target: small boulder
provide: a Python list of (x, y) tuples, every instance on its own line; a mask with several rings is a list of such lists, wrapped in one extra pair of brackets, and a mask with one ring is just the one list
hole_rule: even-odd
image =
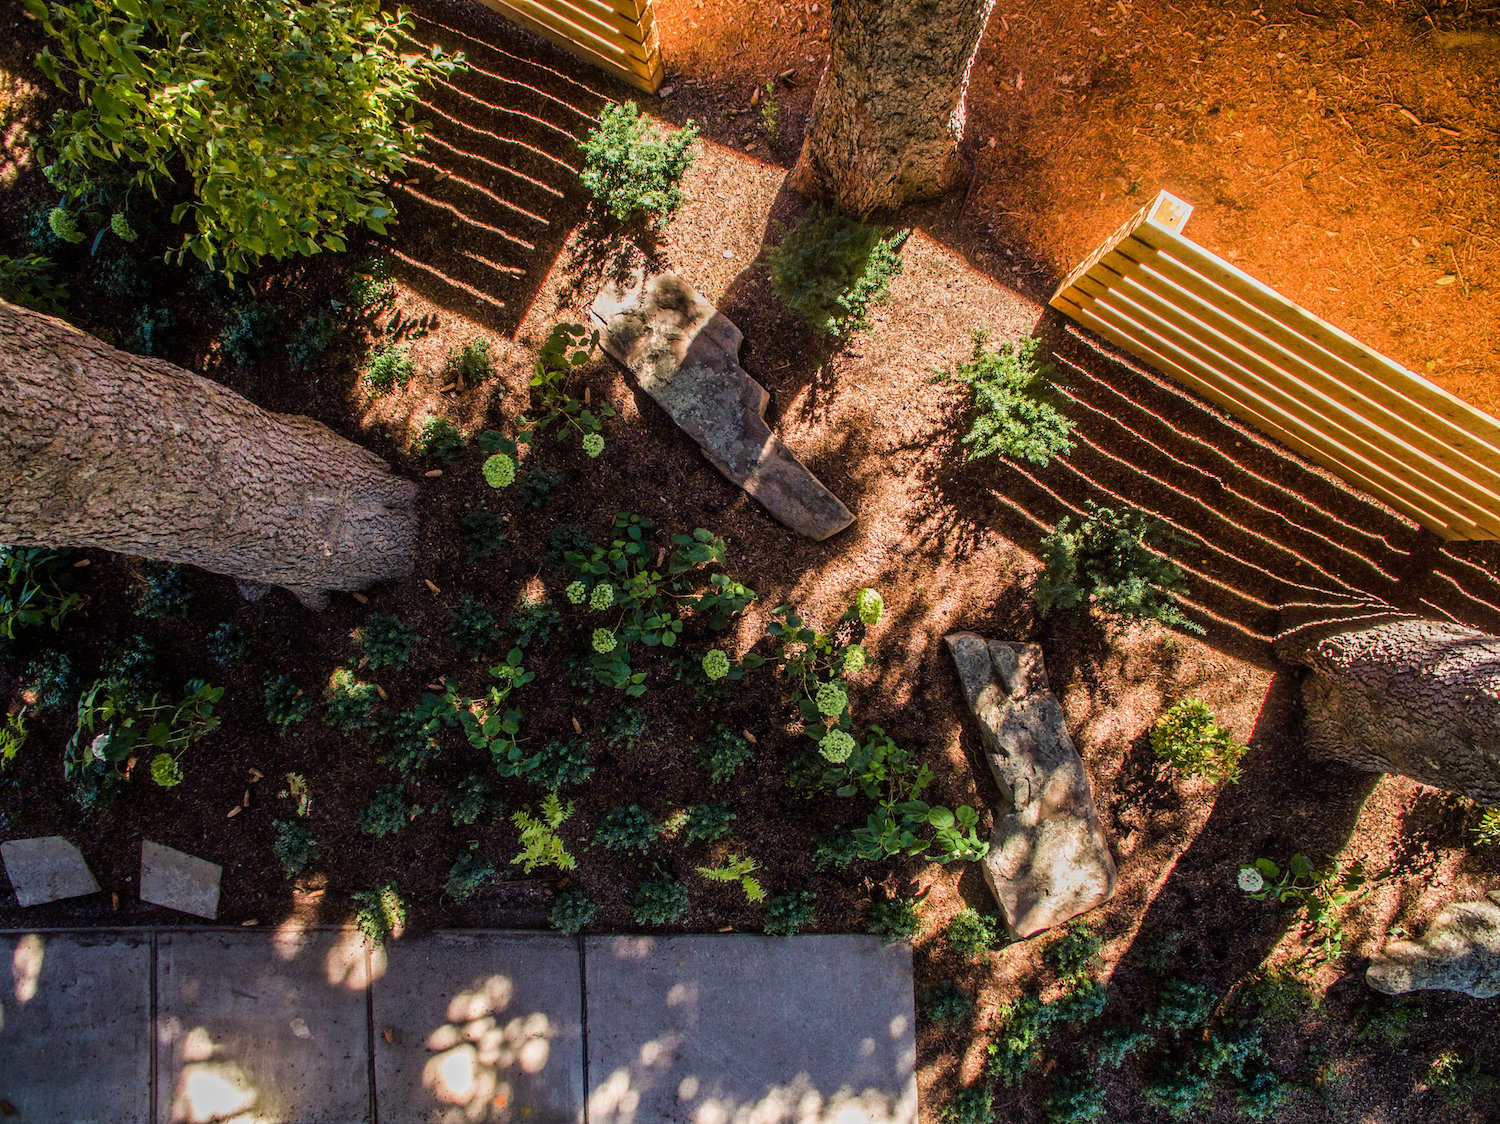
[(966, 631), (945, 637), (970, 707), (978, 719), (989, 765), (1001, 792), (1009, 794), (1011, 807), (997, 809), (991, 849), (984, 861), (984, 875), (1004, 914), (1011, 936), (1019, 939), (1052, 928), (1109, 900), (1115, 891), (1116, 868), (1095, 807), (1088, 775), (1065, 727), (1060, 705), (1049, 688), (1041, 650), (1037, 645), (988, 640)]
[(150, 841), (142, 841), (140, 896), (143, 901), (210, 920), (216, 920), (220, 894), (222, 866)]
[(763, 505), (779, 522), (815, 540), (823, 541), (854, 522), (848, 508), (822, 484), (771, 431), (763, 418), (770, 395), (739, 366), (737, 357), (743, 338), (740, 330), (684, 280), (672, 273), (651, 273), (641, 268), (605, 283), (592, 305), (592, 316), (601, 333), (604, 349), (635, 376), (639, 384), (698, 445), (713, 466)]
[(0, 853), (20, 906), (25, 907), (96, 893), (101, 889), (79, 850), (63, 837), (53, 836), (8, 841), (0, 845)]
[(1369, 987), (1393, 995), (1418, 990), (1450, 990), (1483, 999), (1500, 995), (1500, 891), (1493, 891), (1489, 901), (1456, 903), (1440, 911), (1420, 941), (1392, 941), (1373, 957), (1365, 975)]

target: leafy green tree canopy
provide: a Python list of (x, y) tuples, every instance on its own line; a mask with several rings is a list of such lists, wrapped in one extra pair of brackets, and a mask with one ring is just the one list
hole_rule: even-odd
[[(376, 0), (23, 0), (57, 44), (42, 51), (37, 64), (52, 81), (76, 92), (83, 106), (55, 121), (55, 157), (46, 174), (75, 209), (97, 203), (96, 178), (123, 172), (131, 190), (148, 189), (154, 198), (168, 183), (180, 186), (171, 221), (188, 224), (176, 259), (188, 252), (238, 274), (262, 259), (345, 249), (344, 233), (351, 224), (383, 233), (394, 212), (381, 178), (399, 175), (423, 133), (411, 105), (419, 83), (461, 67), (462, 55), (401, 55), (398, 50), (409, 16), (382, 11)], [(116, 206), (115, 230), (130, 230)]]

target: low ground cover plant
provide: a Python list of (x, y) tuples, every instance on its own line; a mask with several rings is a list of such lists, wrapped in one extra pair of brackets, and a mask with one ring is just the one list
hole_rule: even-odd
[(969, 432), (962, 439), (967, 460), (998, 455), (1045, 467), (1053, 457), (1071, 453), (1073, 424), (1057, 407), (1057, 396), (1053, 388), (1055, 369), (1039, 355), (1041, 343), (1033, 337), (1023, 337), (1016, 346), (1005, 342), (995, 349), (988, 348), (986, 335), (975, 332), (972, 358), (937, 376), (938, 380), (961, 386), (968, 392), (972, 420)]
[(639, 218), (658, 226), (679, 209), (684, 199), (681, 180), (692, 161), (691, 147), (699, 132), (690, 120), (683, 128), (667, 132), (642, 119), (639, 107), (633, 102), (606, 106), (600, 113), (598, 123), (581, 145), (584, 161), (581, 177), (584, 186), (607, 214), (620, 223)]
[(815, 209), (803, 217), (769, 256), (771, 283), (787, 308), (814, 331), (838, 341), (845, 341), (857, 331), (872, 327), (871, 309), (888, 298), (890, 283), (901, 270), (900, 250), (911, 231), (891, 231), (862, 223), (846, 214)]

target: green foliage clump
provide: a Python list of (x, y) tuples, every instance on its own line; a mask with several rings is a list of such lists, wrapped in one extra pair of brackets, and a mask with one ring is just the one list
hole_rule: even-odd
[(1366, 880), (1363, 865), (1357, 861), (1344, 868), (1333, 862), (1320, 870), (1303, 854), (1294, 854), (1284, 869), (1268, 858), (1258, 858), (1252, 866), (1241, 868), (1238, 885), (1255, 900), (1271, 899), (1284, 904), (1291, 904), (1300, 910), (1305, 927), (1311, 931), (1317, 942), (1317, 950), (1327, 959), (1337, 959), (1343, 955), (1349, 936), (1344, 926), (1344, 907), (1364, 892)]
[(459, 520), (460, 542), (467, 562), (474, 562), (489, 556), (505, 542), (506, 536), (503, 518), (500, 514), (476, 507), (466, 512)]
[(275, 836), (272, 846), (273, 854), (287, 878), (292, 878), (306, 868), (316, 854), (317, 842), (310, 829), (300, 822), (279, 820), (274, 823)]
[(585, 894), (575, 891), (568, 891), (558, 894), (549, 913), (549, 923), (560, 932), (566, 935), (576, 934), (589, 925), (597, 913), (598, 906)]
[(631, 749), (645, 731), (646, 723), (644, 713), (634, 706), (618, 706), (612, 710), (604, 724), (604, 736), (609, 745)]
[(651, 846), (662, 835), (662, 825), (647, 811), (639, 805), (633, 804), (626, 806), (618, 806), (608, 811), (594, 831), (594, 842), (610, 850), (632, 852), (643, 854), (648, 852)]
[(711, 783), (716, 785), (726, 783), (748, 762), (752, 755), (751, 745), (745, 737), (724, 726), (718, 726), (698, 748), (697, 753), (699, 762), (708, 773)]
[(261, 302), (249, 301), (237, 305), (229, 311), (219, 333), (218, 340), (220, 353), (237, 366), (247, 368), (255, 365), (269, 353), (271, 341), (278, 335), (279, 310), (275, 307)]
[(716, 842), (729, 834), (733, 822), (737, 817), (725, 804), (707, 804), (689, 808), (684, 828), (684, 835), (687, 843), (691, 844)]
[(729, 854), (718, 866), (701, 866), (696, 868), (698, 874), (713, 882), (738, 882), (748, 902), (760, 902), (766, 900), (767, 894), (761, 881), (753, 875), (759, 868), (758, 862), (751, 857)]
[(407, 17), (384, 12), (374, 0), (325, 0), (250, 9), (222, 0), (148, 0), (120, 4), (24, 0), (56, 44), (39, 55), (38, 66), (51, 81), (79, 95), (81, 106), (55, 123), (56, 155), (46, 174), (73, 207), (90, 205), (98, 177), (114, 177), (143, 192), (178, 199), (171, 221), (189, 223), (176, 254), (221, 263), (226, 274), (241, 274), (260, 260), (346, 249), (344, 234), (353, 225), (383, 234), (394, 213), (383, 184), (400, 176), (422, 135), (408, 108), (421, 82), (451, 73), (463, 60), (439, 53), (402, 55), (400, 35), (411, 27)]
[(1051, 1088), (1047, 1101), (1047, 1119), (1052, 1124), (1091, 1124), (1104, 1118), (1106, 1114), (1104, 1093), (1089, 1074), (1072, 1073), (1058, 1078)]
[(1040, 342), (1033, 337), (1024, 337), (1017, 346), (1006, 343), (993, 350), (986, 347), (986, 335), (975, 332), (972, 358), (950, 371), (937, 376), (939, 380), (964, 386), (971, 397), (973, 419), (969, 433), (962, 438), (968, 460), (998, 455), (1045, 467), (1053, 457), (1071, 453), (1073, 423), (1057, 409), (1057, 396), (1053, 390), (1054, 368), (1038, 356)]
[(64, 310), (64, 303), (70, 298), (67, 284), (54, 280), (52, 273), (53, 263), (42, 255), (30, 254), (17, 257), (0, 255), (0, 299), (42, 312), (60, 315)]
[(871, 326), (870, 309), (888, 298), (890, 281), (901, 271), (900, 249), (911, 231), (891, 232), (865, 224), (848, 215), (815, 209), (802, 219), (770, 255), (770, 276), (775, 290), (790, 311), (816, 331), (841, 341)]
[(968, 1018), (975, 1006), (973, 995), (967, 990), (952, 980), (944, 980), (921, 994), (921, 1009), (929, 1020), (936, 1023), (956, 1023)]
[(765, 84), (759, 107), (761, 123), (769, 143), (773, 145), (777, 142), (779, 135), (779, 117), (780, 109), (774, 79)]
[(1496, 1083), (1495, 1077), (1487, 1073), (1476, 1063), (1466, 1064), (1461, 1055), (1450, 1049), (1443, 1052), (1433, 1059), (1427, 1068), (1426, 1079), (1428, 1087), (1450, 1105), (1459, 1105), (1476, 1100), (1482, 1097), (1489, 1098)]
[(31, 707), (44, 712), (58, 710), (76, 697), (80, 684), (72, 657), (63, 652), (47, 651), (27, 665), (24, 675), (25, 691), (33, 700)]
[(441, 755), (440, 735), (446, 719), (445, 699), (430, 692), (425, 694), (415, 707), (397, 715), (389, 727), (394, 750), (379, 759), (404, 776), (424, 769), (429, 762)]
[(361, 373), (361, 379), (366, 388), (375, 396), (387, 393), (399, 385), (404, 387), (413, 375), (414, 369), (405, 347), (393, 344), (382, 344), (371, 353)]
[(374, 685), (360, 680), (347, 668), (337, 668), (332, 672), (324, 693), (324, 722), (344, 734), (371, 733), (378, 729), (379, 722), (375, 712), (378, 705), (378, 691)]
[(917, 898), (905, 895), (888, 895), (882, 891), (870, 901), (866, 911), (866, 931), (890, 941), (910, 941), (915, 937), (921, 925)]
[(574, 803), (563, 804), (555, 792), (545, 797), (539, 807), (539, 815), (534, 815), (524, 810), (513, 813), (511, 819), (519, 831), (522, 851), (510, 861), (522, 866), (524, 872), (530, 875), (538, 866), (551, 866), (564, 871), (576, 869), (576, 859), (567, 849), (557, 830), (574, 812)]
[(444, 892), (455, 901), (461, 903), (472, 897), (496, 872), (492, 864), (480, 858), (473, 851), (465, 851), (459, 855), (453, 864), (444, 882)]
[(1485, 808), (1481, 815), (1480, 821), (1474, 829), (1473, 836), (1474, 843), (1482, 845), (1487, 844), (1495, 845), (1500, 844), (1500, 808)]
[(355, 923), (358, 930), (375, 945), (383, 945), (389, 940), (399, 938), (405, 927), (407, 919), (407, 909), (395, 884), (389, 883), (375, 890), (357, 892), (352, 896), (356, 907)]
[(543, 599), (535, 600), (526, 597), (507, 618), (506, 627), (518, 646), (523, 649), (529, 648), (533, 642), (545, 643), (550, 637), (551, 632), (561, 620), (561, 616), (548, 600)]
[(460, 387), (475, 386), (494, 375), (495, 369), (488, 340), (476, 337), (465, 344), (450, 351), (445, 361), (444, 376), (446, 380), (455, 383)]
[(644, 926), (659, 926), (673, 924), (681, 920), (687, 910), (689, 899), (687, 887), (681, 883), (671, 879), (660, 879), (642, 883), (635, 896), (633, 906), (633, 917), (637, 924)]
[(26, 723), (26, 709), (23, 707), (6, 713), (4, 721), (0, 726), (0, 770), (5, 769), (15, 758), (25, 743), (29, 733)]
[(817, 894), (811, 891), (802, 890), (790, 892), (772, 897), (767, 904), (764, 931), (768, 936), (792, 936), (815, 921)]
[(449, 645), (478, 658), (497, 642), (497, 624), (494, 614), (484, 602), (470, 594), (463, 594), (459, 605), (449, 612), (445, 634), (445, 639)]
[(1048, 1039), (1057, 1030), (1079, 1025), (1101, 1015), (1107, 1003), (1107, 990), (1096, 982), (1084, 978), (1066, 981), (1063, 992), (1052, 1001), (1044, 1001), (1026, 992), (1001, 1008), (996, 1035), (989, 1046), (985, 1072), (1010, 1087), (1020, 1081), (1040, 1060)]
[(1182, 571), (1170, 557), (1156, 551), (1168, 549), (1169, 539), (1161, 523), (1136, 508), (1110, 509), (1085, 501), (1089, 512), (1076, 531), (1071, 529), (1069, 517), (1063, 517), (1041, 543), (1041, 556), (1045, 569), (1034, 590), (1039, 613), (1045, 617), (1056, 609), (1071, 610), (1092, 602), (1109, 615), (1150, 620), (1200, 634), (1204, 629), (1184, 616), (1177, 599), (1187, 590)]
[(397, 833), (411, 821), (413, 810), (406, 800), (401, 784), (379, 786), (371, 801), (360, 813), (359, 826), (362, 831), (377, 838), (383, 838)]
[(130, 759), (155, 749), (154, 757), (166, 755), (172, 759), (175, 767), (156, 766), (151, 769), (154, 781), (169, 788), (182, 780), (176, 761), (188, 748), (216, 729), (221, 721), (214, 711), (225, 690), (196, 679), (187, 683), (183, 699), (175, 703), (163, 701), (158, 693), (145, 698), (119, 678), (109, 677), (95, 681), (78, 699), (75, 731), (64, 752), (64, 775), (75, 784), (77, 797), (86, 809), (93, 809), (112, 794), (127, 775)]
[(212, 631), (206, 639), (206, 646), (209, 658), (213, 663), (223, 668), (233, 667), (243, 662), (248, 655), (249, 649), (248, 639), (243, 631), (231, 622), (223, 622)]
[(650, 223), (659, 224), (676, 211), (685, 200), (680, 181), (693, 160), (689, 149), (699, 132), (690, 120), (684, 128), (662, 135), (641, 119), (639, 107), (633, 102), (607, 106), (600, 113), (599, 122), (581, 145), (584, 156), (582, 184), (613, 219), (624, 222), (641, 215)]
[(563, 483), (563, 477), (561, 473), (544, 465), (528, 463), (515, 486), (514, 494), (516, 502), (537, 509), (543, 508), (553, 499)]
[(942, 1124), (996, 1124), (997, 1119), (993, 1092), (987, 1084), (980, 1084), (961, 1089), (946, 1101), (941, 1111), (940, 1118)]
[(393, 614), (372, 614), (364, 626), (357, 631), (356, 640), (363, 651), (368, 666), (375, 669), (387, 667), (401, 668), (406, 665), (421, 639), (420, 634), (413, 628), (403, 623)]
[(304, 720), (312, 708), (313, 699), (285, 675), (273, 678), (267, 683), (264, 694), (268, 722), (277, 727), (279, 733), (285, 734), (290, 727)]
[(1240, 778), (1240, 760), (1248, 750), (1247, 746), (1236, 741), (1229, 732), (1218, 726), (1208, 706), (1197, 699), (1187, 699), (1172, 706), (1157, 719), (1150, 732), (1150, 744), (1157, 758), (1168, 762), (1186, 776), (1204, 776), (1215, 782), (1228, 781), (1237, 783)]
[(136, 615), (152, 620), (187, 619), (192, 593), (181, 570), (176, 567), (148, 564), (143, 571), (140, 584), (136, 591)]
[(548, 742), (535, 756), (528, 774), (529, 779), (551, 791), (556, 791), (564, 786), (582, 783), (594, 773), (594, 767), (591, 761), (591, 747), (588, 741), (579, 739), (570, 741), (556, 740)]
[(449, 464), (466, 448), (466, 441), (460, 429), (447, 417), (429, 415), (424, 420), (412, 448), (417, 455), (429, 458), (443, 465)]
[(305, 371), (310, 369), (333, 347), (338, 337), (338, 325), (327, 310), (319, 310), (316, 314), (305, 317), (300, 323), (294, 337), (287, 343), (288, 361), (293, 371)]
[(504, 809), (497, 797), (495, 785), (487, 778), (477, 775), (470, 775), (460, 781), (448, 797), (450, 816), (453, 826), (471, 826), (487, 816), (498, 816)]
[(373, 254), (364, 259), (349, 276), (348, 301), (350, 309), (358, 316), (366, 317), (393, 304), (395, 299), (395, 285), (391, 275), (391, 260), (387, 255)]
[[(589, 457), (597, 457), (603, 448), (602, 430), (604, 420), (614, 416), (615, 409), (607, 402), (591, 405), (573, 395), (569, 389), (569, 380), (573, 371), (589, 362), (598, 343), (599, 333), (586, 331), (581, 324), (561, 323), (554, 326), (539, 352), (529, 384), (535, 395), (537, 418), (517, 440), (523, 443), (534, 433), (540, 433), (556, 423), (556, 438), (561, 441), (576, 433)], [(498, 448), (491, 451), (514, 457), (514, 449)]]
[(997, 946), (1001, 939), (998, 921), (994, 916), (981, 913), (972, 907), (964, 907), (949, 921), (946, 931), (947, 938), (952, 947), (967, 959), (976, 960)]
[(64, 554), (46, 549), (0, 546), (0, 639), (16, 640), (18, 630), (45, 624), (58, 631), (63, 619), (82, 604), (82, 596), (65, 588), (69, 582), (68, 559)]

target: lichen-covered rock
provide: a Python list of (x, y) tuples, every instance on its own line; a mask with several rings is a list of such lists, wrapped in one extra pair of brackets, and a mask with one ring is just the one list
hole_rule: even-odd
[(1037, 645), (991, 641), (964, 631), (946, 637), (969, 706), (979, 720), (986, 755), (998, 786), (1010, 796), (1011, 808), (998, 808), (992, 846), (984, 862), (984, 875), (1001, 908), (1012, 937), (1026, 937), (1058, 925), (1111, 899), (1117, 871), (1093, 801), (1091, 786), (1080, 757), (1067, 732), (1059, 704), (1049, 688), (1041, 651)]
[(1457, 903), (1441, 910), (1420, 941), (1393, 941), (1373, 957), (1365, 977), (1370, 987), (1388, 994), (1400, 994), (1417, 990), (1446, 990), (1460, 992), (1480, 999), (1500, 995), (1500, 890), (1489, 894), (1490, 901)]
[(761, 503), (779, 522), (818, 541), (826, 539), (854, 521), (847, 507), (826, 489), (770, 430), (763, 416), (769, 401), (768, 392), (739, 366), (737, 356), (743, 338), (738, 328), (678, 275), (637, 270), (605, 283), (591, 310), (606, 351), (634, 374), (640, 385), (700, 447), (707, 459), (727, 477)]

